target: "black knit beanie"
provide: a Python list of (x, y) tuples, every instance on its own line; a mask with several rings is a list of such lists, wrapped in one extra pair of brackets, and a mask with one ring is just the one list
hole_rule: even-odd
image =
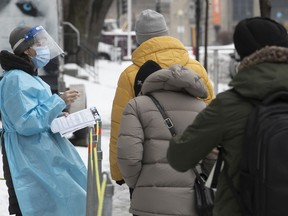
[(137, 74), (136, 75), (134, 83), (134, 88), (135, 96), (136, 96), (140, 93), (141, 89), (142, 86), (146, 78), (151, 74), (161, 69), (160, 65), (159, 65), (154, 61), (152, 60), (148, 60), (140, 67)]
[(233, 37), (234, 41), (235, 48), (241, 59), (241, 60), (246, 57), (250, 55), (256, 51), (265, 47), (266, 46), (275, 46), (288, 47), (288, 36), (287, 31), (284, 26), (273, 20), (269, 18), (259, 17), (255, 17), (251, 18), (245, 19), (241, 21), (236, 25)]

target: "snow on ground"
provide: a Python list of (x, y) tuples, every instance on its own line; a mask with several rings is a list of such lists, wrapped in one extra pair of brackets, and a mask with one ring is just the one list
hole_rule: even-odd
[[(85, 86), (87, 101), (87, 107), (97, 106), (96, 107), (101, 117), (102, 121), (104, 125), (110, 124), (111, 109), (117, 83), (120, 73), (131, 63), (127, 61), (121, 63), (113, 62), (103, 60), (96, 63), (96, 71), (98, 71), (98, 77), (96, 81), (90, 77), (89, 81), (76, 78), (68, 75), (64, 75), (64, 79), (67, 86), (74, 84), (84, 84)], [(80, 75), (85, 75), (85, 72), (80, 70)], [(74, 67), (73, 65), (70, 66)]]

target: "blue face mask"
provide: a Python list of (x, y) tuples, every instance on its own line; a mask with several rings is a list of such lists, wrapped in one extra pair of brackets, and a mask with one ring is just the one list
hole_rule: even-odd
[(48, 46), (41, 46), (43, 47), (38, 47), (34, 48), (36, 52), (36, 57), (35, 55), (32, 59), (33, 65), (34, 63), (35, 68), (42, 68), (46, 65), (47, 65), (50, 60), (50, 51)]

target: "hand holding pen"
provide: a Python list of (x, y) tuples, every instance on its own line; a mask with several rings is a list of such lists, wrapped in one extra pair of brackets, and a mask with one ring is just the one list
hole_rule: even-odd
[(76, 90), (67, 90), (67, 91), (60, 93), (60, 97), (65, 101), (66, 105), (69, 105), (73, 103), (80, 95), (80, 93)]

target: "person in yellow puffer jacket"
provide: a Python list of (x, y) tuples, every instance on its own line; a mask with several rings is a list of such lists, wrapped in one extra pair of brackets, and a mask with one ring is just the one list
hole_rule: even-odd
[(182, 43), (177, 39), (168, 35), (168, 29), (163, 15), (153, 10), (149, 9), (142, 11), (137, 20), (135, 25), (136, 37), (137, 42), (139, 45), (136, 50), (132, 54), (132, 64), (125, 69), (121, 74), (119, 78), (118, 83), (113, 102), (111, 117), (110, 150), (109, 156), (111, 177), (120, 185), (124, 183), (124, 181), (119, 169), (117, 162), (117, 143), (119, 128), (123, 110), (129, 100), (135, 97), (133, 88), (135, 77), (140, 67), (148, 60), (152, 60), (158, 63), (163, 68), (167, 68), (175, 64), (181, 65), (191, 69), (197, 73), (201, 78), (207, 89), (208, 97), (204, 101), (208, 104), (214, 97), (214, 91), (205, 68), (197, 61), (189, 57), (188, 52)]

